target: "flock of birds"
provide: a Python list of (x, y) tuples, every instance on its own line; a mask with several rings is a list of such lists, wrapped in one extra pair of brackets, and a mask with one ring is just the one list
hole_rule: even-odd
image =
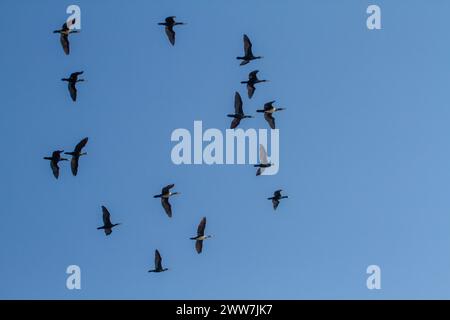
[[(70, 160), (61, 156), (63, 154), (71, 156), (71, 171), (74, 177), (78, 175), (79, 160), (81, 156), (88, 155), (83, 150), (88, 142), (87, 136), (77, 144), (72, 152), (64, 152), (64, 150), (57, 150), (52, 153), (51, 157), (44, 157), (45, 160), (49, 160), (51, 169), (55, 178), (58, 179), (60, 174), (59, 162)], [(70, 55), (70, 48), (69, 35), (80, 32), (70, 27), (75, 24), (75, 18), (71, 21), (64, 23), (61, 29), (53, 31), (60, 34), (60, 42), (66, 55)], [(153, 196), (156, 198), (160, 198), (162, 207), (169, 218), (172, 218), (172, 207), (169, 201), (170, 197), (180, 194), (179, 192), (171, 192), (175, 184), (170, 184), (162, 188), (161, 193)], [(244, 113), (242, 99), (240, 94), (236, 91), (234, 105), (235, 113), (226, 116), (233, 118), (230, 128), (235, 129), (243, 119), (253, 117)], [(203, 216), (197, 228), (197, 235), (189, 239), (195, 241), (195, 248), (198, 254), (202, 253), (204, 240), (211, 238), (211, 235), (205, 235), (207, 218)], [(270, 101), (265, 104), (263, 109), (257, 110), (258, 113), (264, 113), (264, 118), (272, 129), (276, 129), (274, 114), (275, 112), (285, 110), (285, 108), (279, 108), (274, 106), (275, 101)], [(167, 37), (171, 45), (175, 46), (175, 35), (174, 26), (181, 25), (185, 25), (186, 23), (175, 21), (176, 16), (170, 16), (165, 19), (165, 21), (157, 24), (164, 26)], [(67, 78), (60, 79), (68, 84), (68, 89), (72, 100), (76, 103), (77, 97), (77, 92), (76, 83), (86, 81), (79, 78), (83, 73), (83, 71), (74, 72)], [(252, 49), (252, 44), (248, 36), (244, 34), (243, 38), (244, 46), (244, 56), (236, 58), (243, 61), (239, 64), (243, 66), (254, 60), (261, 59), (263, 56), (254, 56)], [(120, 223), (112, 223), (110, 213), (106, 207), (102, 206), (102, 211), (103, 225), (96, 229), (103, 230), (107, 237), (112, 233), (113, 228), (120, 225)], [(240, 82), (247, 85), (247, 93), (250, 100), (253, 96), (256, 89), (255, 85), (259, 83), (268, 82), (268, 80), (261, 80), (257, 78), (258, 70), (255, 70), (249, 73), (247, 81)], [(264, 170), (272, 165), (268, 160), (266, 151), (262, 145), (260, 145), (260, 163), (253, 166), (257, 168), (256, 176), (261, 175)], [(156, 248), (154, 258), (154, 269), (147, 271), (157, 273), (167, 271), (169, 268), (163, 268), (161, 255)], [(282, 190), (275, 190), (273, 196), (266, 199), (272, 201), (273, 209), (276, 210), (281, 200), (289, 197), (281, 195)]]

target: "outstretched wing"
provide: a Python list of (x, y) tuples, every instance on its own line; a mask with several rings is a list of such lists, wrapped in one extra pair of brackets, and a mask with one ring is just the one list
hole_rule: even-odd
[(73, 175), (76, 176), (77, 176), (78, 168), (78, 163), (79, 157), (77, 155), (73, 155), (75, 156), (72, 156), (71, 163), (71, 170)]
[(268, 160), (266, 151), (263, 145), (261, 143), (260, 145), (260, 163), (264, 164), (268, 164)]
[(245, 33), (243, 37), (244, 45), (244, 51), (246, 56), (252, 56), (252, 44), (250, 40), (246, 34)]
[(197, 240), (195, 244), (196, 250), (199, 255), (202, 251), (203, 245), (203, 240)]
[(259, 176), (264, 172), (265, 168), (259, 167), (256, 173), (256, 176)]
[(76, 153), (80, 153), (82, 150), (86, 145), (88, 141), (88, 138), (86, 137), (77, 144), (74, 151)]
[(264, 113), (264, 117), (265, 119), (268, 123), (271, 129), (275, 129), (275, 119), (273, 117), (272, 113)]
[(172, 217), (172, 211), (171, 206), (169, 202), (169, 199), (167, 198), (161, 198), (161, 203), (165, 211), (168, 216), (168, 217)]
[(161, 193), (164, 194), (165, 194), (169, 193), (170, 189), (172, 189), (175, 185), (173, 184), (169, 184), (171, 185), (168, 185), (163, 188), (162, 189)]
[(175, 23), (175, 19), (174, 21), (175, 16), (170, 16), (166, 18), (165, 21), (167, 24), (173, 24)]
[(260, 70), (255, 70), (249, 73), (249, 79), (250, 81), (254, 81), (257, 80), (257, 74), (259, 71)]
[(70, 93), (71, 99), (75, 102), (77, 98), (77, 91), (75, 82), (69, 82), (68, 84), (68, 88)]
[(254, 85), (249, 82), (248, 84), (247, 82), (247, 86), (248, 96), (250, 100), (253, 97), (255, 90), (256, 89)]
[(66, 55), (69, 55), (70, 53), (70, 44), (68, 38), (68, 34), (61, 33), (60, 38), (60, 42), (63, 49)]
[(104, 226), (108, 226), (111, 225), (110, 214), (108, 210), (105, 206), (102, 206), (103, 218), (103, 220)]
[(235, 92), (235, 100), (234, 102), (235, 114), (238, 114), (243, 115), (243, 104), (242, 99), (239, 93), (237, 92)]
[(274, 101), (271, 101), (264, 104), (264, 110), (271, 110), (273, 107), (273, 103), (275, 103), (275, 99)]
[(204, 234), (205, 229), (206, 225), (206, 217), (203, 217), (201, 221), (198, 226), (197, 233), (198, 236), (203, 236)]
[(234, 118), (232, 122), (231, 123), (230, 129), (231, 127), (231, 129), (235, 129), (240, 123), (241, 119), (237, 118)]
[(175, 31), (173, 30), (173, 26), (166, 26), (165, 28), (165, 32), (168, 38), (170, 43), (173, 45), (175, 45)]
[(54, 176), (57, 180), (59, 176), (59, 167), (57, 162), (52, 160), (51, 162), (50, 160), (50, 165)]
[(162, 269), (162, 258), (158, 250), (155, 250), (155, 269), (158, 270)]
[(279, 204), (279, 200), (277, 199), (272, 199), (273, 206), (274, 210), (276, 210)]

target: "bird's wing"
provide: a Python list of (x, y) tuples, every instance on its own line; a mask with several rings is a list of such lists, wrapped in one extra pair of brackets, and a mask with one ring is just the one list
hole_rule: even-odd
[(172, 217), (172, 211), (171, 206), (169, 202), (169, 199), (167, 198), (161, 198), (161, 203), (166, 213), (169, 217)]
[(271, 110), (273, 107), (273, 103), (276, 101), (271, 101), (264, 104), (264, 110)]
[(172, 45), (175, 45), (175, 31), (174, 31), (172, 26), (166, 26), (165, 29), (166, 34), (169, 40)]
[(275, 129), (275, 119), (274, 119), (272, 114), (270, 113), (264, 113), (264, 117), (267, 122), (268, 122), (271, 129)]
[(88, 141), (88, 138), (86, 137), (77, 144), (74, 151), (79, 154), (86, 145)]
[(70, 44), (68, 39), (68, 35), (66, 34), (61, 33), (60, 38), (60, 42), (64, 51), (66, 55), (69, 55), (70, 53)]
[(172, 189), (175, 185), (173, 184), (169, 184), (171, 185), (168, 185), (163, 188), (162, 189), (161, 193), (164, 194), (165, 194), (169, 193), (170, 189)]
[(279, 200), (277, 199), (272, 199), (273, 206), (274, 210), (276, 210), (279, 204)]
[(204, 234), (205, 229), (206, 225), (206, 217), (203, 217), (201, 221), (198, 226), (197, 233), (198, 236), (203, 236)]
[(259, 176), (264, 172), (265, 168), (259, 167), (256, 173), (256, 176)]
[(50, 160), (50, 165), (54, 176), (57, 180), (59, 176), (59, 167), (57, 162), (52, 160), (51, 162)]
[(203, 240), (197, 240), (195, 244), (196, 250), (199, 255), (202, 251), (203, 245)]
[(162, 258), (158, 250), (155, 250), (155, 269), (162, 269)]
[(70, 94), (71, 97), (73, 101), (76, 101), (77, 97), (77, 90), (75, 84), (75, 82), (69, 82), (68, 87)]
[(166, 23), (169, 24), (174, 24), (175, 22), (174, 18), (176, 17), (174, 16), (169, 16), (171, 17), (167, 17), (165, 20)]
[(274, 193), (274, 197), (281, 197), (281, 191), (283, 190), (279, 189), (281, 190), (276, 190)]
[(253, 55), (252, 52), (252, 44), (250, 40), (247, 35), (244, 34), (243, 38), (244, 44), (244, 48), (245, 54), (246, 56), (250, 56)]
[(105, 227), (106, 226), (111, 225), (110, 214), (108, 210), (105, 206), (102, 206), (103, 218), (103, 222)]
[(252, 98), (256, 89), (254, 85), (249, 82), (247, 85), (248, 96), (250, 100)]
[(263, 164), (268, 164), (268, 160), (266, 151), (263, 145), (261, 143), (260, 145), (260, 162)]
[(257, 70), (255, 70), (249, 73), (249, 80), (257, 80), (257, 74), (259, 71)]
[(78, 171), (78, 163), (79, 157), (77, 156), (72, 156), (71, 163), (71, 170), (73, 175), (76, 176)]
[(237, 118), (234, 118), (232, 122), (231, 123), (230, 129), (235, 129), (240, 123), (241, 119)]
[(235, 92), (235, 103), (234, 101), (235, 113), (238, 114), (243, 114), (243, 104), (242, 99), (239, 93), (237, 92)]

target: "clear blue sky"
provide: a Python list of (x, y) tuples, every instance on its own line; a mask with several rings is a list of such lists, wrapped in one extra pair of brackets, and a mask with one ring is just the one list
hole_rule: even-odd
[[(448, 0), (424, 1), (311, 1), (25, 1), (1, 0), (0, 5), (0, 96), (0, 142), (3, 150), (0, 159), (0, 298), (63, 298), (212, 299), (389, 298), (450, 298), (450, 47), (448, 39)], [(174, 166), (170, 159), (170, 133), (177, 128), (192, 129), (194, 120), (202, 120), (206, 128), (228, 128), (235, 90), (246, 93), (240, 82), (254, 69), (272, 82), (260, 85), (251, 101), (244, 97), (244, 108), (251, 114), (265, 102), (273, 99), (289, 109), (277, 115), (281, 141), (280, 170), (277, 176), (257, 178), (251, 166)], [(63, 164), (59, 181), (55, 180), (44, 157), (59, 148), (71, 149), (85, 135), (90, 138), (77, 178), (71, 176), (68, 163)], [(82, 9), (82, 33), (72, 36), (72, 54), (65, 57), (54, 31), (66, 20), (66, 6), (77, 3)], [(170, 182), (183, 194), (172, 201), (175, 216), (170, 221), (153, 195)], [(177, 45), (171, 48), (161, 27), (155, 24), (171, 14), (189, 24), (177, 29)], [(215, 235), (198, 256), (190, 240), (202, 216), (208, 217), (207, 232)], [(88, 81), (79, 85), (79, 101), (74, 105), (61, 78), (82, 69)], [(255, 52), (265, 58), (240, 68), (235, 57), (242, 54), (242, 33), (251, 37)], [(366, 28), (366, 7), (374, 3), (382, 6), (382, 31), (371, 31)], [(109, 207), (114, 222), (123, 222), (109, 238), (95, 228), (101, 224), (101, 204)], [(82, 271), (82, 291), (68, 291), (65, 286), (67, 265), (78, 264)], [(382, 268), (382, 291), (367, 290), (365, 268), (374, 263)], [(280, 187), (290, 196), (274, 213), (266, 197)], [(155, 247), (159, 249), (170, 272), (150, 275)], [(261, 116), (243, 122), (243, 128), (268, 128)]]

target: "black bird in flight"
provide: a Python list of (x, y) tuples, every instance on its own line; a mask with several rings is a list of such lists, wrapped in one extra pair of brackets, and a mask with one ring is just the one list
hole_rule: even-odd
[(239, 64), (242, 66), (248, 64), (250, 61), (263, 58), (262, 56), (254, 56), (252, 50), (252, 44), (250, 40), (247, 35), (244, 34), (243, 38), (244, 46), (244, 56), (235, 58), (239, 60), (244, 60)]
[(63, 49), (66, 55), (70, 55), (70, 48), (69, 35), (74, 33), (78, 33), (80, 31), (76, 30), (70, 30), (70, 26), (74, 24), (75, 24), (75, 19), (74, 19), (70, 21), (69, 26), (68, 26), (67, 22), (65, 22), (60, 30), (56, 30), (52, 33), (59, 33), (60, 35), (60, 41)]
[(175, 22), (175, 16), (170, 16), (165, 19), (165, 22), (158, 23), (158, 25), (162, 25), (165, 26), (165, 31), (167, 36), (169, 40), (172, 45), (175, 45), (175, 32), (173, 29), (174, 26), (179, 25), (184, 25), (187, 23), (179, 22)]
[(161, 194), (155, 195), (154, 194), (154, 198), (161, 198), (161, 203), (168, 217), (172, 217), (172, 210), (171, 206), (169, 202), (169, 198), (174, 195), (178, 195), (181, 193), (177, 192), (171, 192), (170, 189), (171, 189), (176, 185), (172, 184), (171, 184), (166, 186), (161, 190)]
[(239, 125), (241, 120), (245, 118), (253, 118), (252, 116), (246, 115), (244, 114), (243, 109), (243, 104), (242, 99), (239, 93), (235, 91), (235, 96), (234, 105), (235, 113), (233, 114), (229, 114), (226, 116), (233, 118), (234, 118), (231, 124), (230, 129), (234, 129)]
[(260, 71), (256, 70), (251, 72), (250, 72), (248, 76), (248, 81), (241, 81), (241, 84), (247, 84), (247, 88), (248, 94), (249, 99), (251, 99), (256, 89), (255, 86), (255, 84), (264, 82), (268, 82), (268, 80), (262, 80), (258, 79), (257, 74)]
[(189, 238), (192, 240), (196, 240), (195, 247), (198, 254), (200, 254), (202, 251), (203, 245), (203, 241), (209, 238), (211, 238), (211, 235), (207, 235), (205, 236), (206, 218), (207, 217), (203, 217), (201, 221), (198, 226), (197, 231), (197, 236), (195, 237)]
[(77, 98), (77, 94), (76, 83), (86, 81), (83, 79), (79, 79), (77, 78), (85, 72), (82, 71), (80, 72), (75, 72), (71, 74), (69, 78), (64, 78), (60, 80), (68, 82), (68, 87), (72, 100), (75, 102)]
[(78, 165), (79, 159), (82, 155), (83, 156), (88, 154), (85, 152), (83, 154), (82, 150), (86, 145), (88, 141), (88, 138), (86, 137), (77, 144), (73, 152), (65, 152), (65, 154), (70, 155), (72, 156), (71, 163), (71, 169), (73, 176), (76, 176), (78, 171)]
[(276, 210), (278, 206), (281, 199), (285, 199), (289, 197), (287, 196), (283, 196), (281, 195), (282, 189), (275, 191), (273, 197), (267, 198), (268, 200), (272, 200), (272, 202), (274, 210)]
[(105, 206), (100, 207), (102, 208), (103, 216), (102, 215), (103, 221), (103, 226), (97, 228), (97, 230), (99, 230), (103, 229), (105, 233), (106, 236), (110, 235), (112, 233), (112, 229), (116, 226), (120, 225), (120, 223), (113, 224), (111, 223), (110, 214), (108, 210)]
[(258, 168), (256, 174), (256, 176), (260, 176), (264, 171), (267, 168), (271, 167), (273, 164), (268, 162), (267, 154), (265, 149), (263, 145), (260, 144), (260, 164), (256, 164), (253, 166)]
[(264, 109), (260, 110), (257, 110), (257, 112), (262, 113), (264, 113), (264, 117), (265, 119), (268, 123), (271, 129), (275, 129), (275, 118), (273, 117), (273, 113), (284, 110), (286, 110), (286, 108), (278, 108), (273, 106), (273, 103), (275, 103), (275, 101), (270, 101), (264, 105)]
[(45, 160), (50, 160), (50, 166), (52, 170), (53, 174), (56, 179), (58, 179), (59, 175), (59, 169), (58, 162), (63, 161), (67, 161), (69, 160), (65, 158), (61, 158), (61, 153), (65, 152), (63, 151), (65, 150), (58, 150), (53, 152), (51, 157), (44, 157)]
[(155, 269), (147, 271), (149, 272), (153, 272), (157, 273), (164, 272), (170, 270), (167, 268), (163, 268), (162, 265), (162, 258), (158, 250), (155, 250), (155, 259), (154, 263), (155, 265)]

